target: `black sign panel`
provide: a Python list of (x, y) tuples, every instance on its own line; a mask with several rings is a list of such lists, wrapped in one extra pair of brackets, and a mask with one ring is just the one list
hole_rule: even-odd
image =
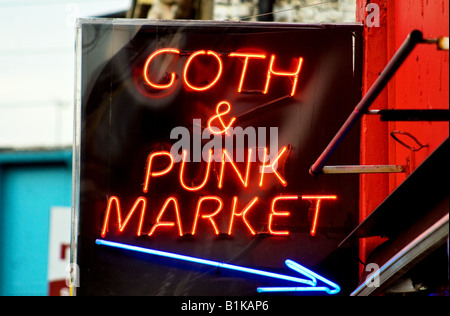
[[(337, 249), (338, 245), (358, 222), (358, 177), (345, 175), (314, 178), (307, 171), (337, 131), (360, 98), (361, 67), (358, 50), (362, 28), (355, 25), (308, 25), (194, 22), (147, 22), (83, 20), (79, 29), (79, 112), (80, 124), (78, 132), (79, 181), (77, 207), (77, 260), (80, 280), (77, 295), (261, 295), (265, 293), (331, 295), (342, 294), (354, 288), (358, 275), (357, 250), (353, 248)], [(331, 164), (358, 164), (359, 138), (356, 128), (332, 158)]]

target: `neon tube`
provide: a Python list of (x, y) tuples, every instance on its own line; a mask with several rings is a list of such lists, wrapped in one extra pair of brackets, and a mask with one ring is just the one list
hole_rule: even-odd
[(240, 53), (231, 53), (230, 52), (229, 57), (243, 57), (245, 58), (242, 72), (238, 89), (238, 92), (241, 93), (242, 91), (243, 86), (245, 77), (247, 71), (249, 60), (249, 58), (254, 58), (265, 59), (266, 57), (266, 55), (260, 54)]
[(219, 230), (213, 218), (215, 216), (222, 210), (223, 206), (223, 202), (219, 197), (213, 196), (206, 196), (201, 198), (200, 198), (198, 202), (197, 207), (195, 218), (192, 230), (192, 235), (195, 235), (198, 221), (198, 218), (200, 213), (201, 205), (205, 200), (216, 201), (220, 204), (218, 206), (214, 213), (206, 215), (201, 215), (202, 219), (208, 219), (212, 225), (216, 235), (219, 235)]
[(256, 289), (258, 293), (271, 293), (292, 292), (326, 292), (327, 294), (334, 295), (330, 289), (326, 287), (260, 287)]
[(206, 184), (209, 178), (211, 163), (213, 159), (212, 158), (212, 150), (209, 150), (209, 156), (207, 166), (205, 172), (205, 176), (202, 183), (199, 185), (195, 187), (188, 187), (184, 182), (183, 176), (185, 167), (185, 163), (187, 159), (188, 151), (184, 149), (183, 154), (183, 158), (181, 164), (179, 176), (180, 183), (185, 190), (190, 191), (197, 191), (202, 189)]
[(280, 212), (275, 210), (275, 206), (277, 201), (282, 200), (297, 200), (299, 196), (279, 196), (281, 197), (277, 197), (272, 200), (271, 211), (269, 218), (269, 222), (268, 229), (271, 235), (281, 235), (286, 236), (290, 234), (289, 231), (275, 231), (272, 229), (273, 217), (276, 216), (290, 216), (290, 212)]
[(304, 200), (317, 200), (316, 203), (313, 222), (310, 232), (311, 237), (316, 235), (316, 233), (318, 220), (321, 203), (322, 200), (336, 200), (338, 196), (332, 195), (330, 196), (302, 196), (303, 201)]
[(194, 257), (173, 253), (140, 247), (98, 239), (96, 241), (97, 245), (110, 247), (127, 250), (163, 257), (210, 266), (222, 269), (232, 270), (250, 274), (288, 281), (309, 285), (313, 288), (316, 286), (316, 279), (309, 276), (312, 274), (306, 275), (310, 280), (303, 279), (296, 277), (250, 268), (205, 259)]
[[(152, 153), (148, 156), (147, 163), (147, 168), (143, 190), (144, 194), (148, 192), (149, 186), (150, 177), (158, 177), (162, 176), (166, 174), (172, 170), (174, 164), (174, 160), (170, 152), (161, 151), (163, 152), (156, 152)], [(153, 159), (157, 156), (166, 156), (170, 158), (170, 162), (168, 167), (166, 169), (159, 171), (152, 172), (151, 168)]]
[(122, 223), (121, 207), (119, 198), (115, 196), (109, 197), (106, 214), (101, 234), (102, 237), (105, 237), (108, 230), (109, 220), (112, 207), (114, 202), (116, 207), (117, 215), (117, 220), (120, 233), (124, 230), (133, 214), (140, 204), (142, 204), (141, 210), (141, 214), (138, 228), (137, 232), (137, 236), (140, 236), (142, 231), (142, 226), (143, 224), (147, 201), (145, 197), (139, 197), (135, 202), (128, 214), (124, 222)]
[(235, 217), (237, 216), (242, 217), (242, 219), (245, 224), (250, 231), (252, 235), (256, 235), (256, 233), (252, 227), (248, 222), (246, 218), (246, 214), (256, 202), (258, 202), (259, 198), (255, 197), (252, 201), (248, 203), (246, 207), (239, 213), (236, 212), (236, 207), (238, 199), (239, 198), (235, 196), (233, 199), (232, 213), (231, 215), (228, 233), (228, 235), (231, 235), (232, 231), (233, 223)]
[(156, 89), (165, 89), (170, 88), (173, 84), (176, 78), (176, 74), (175, 73), (171, 73), (171, 77), (169, 83), (165, 84), (159, 84), (153, 83), (150, 79), (148, 74), (149, 70), (149, 66), (152, 60), (157, 56), (164, 53), (180, 54), (180, 51), (176, 49), (166, 48), (168, 49), (162, 49), (154, 52), (147, 60), (145, 64), (143, 72), (146, 83), (150, 86)]
[(291, 260), (286, 260), (285, 263), (289, 268), (297, 272), (314, 279), (315, 280), (317, 279), (326, 284), (332, 287), (331, 288), (325, 287), (318, 287), (314, 285), (313, 287), (261, 287), (257, 289), (258, 293), (264, 293), (287, 292), (301, 292), (305, 291), (316, 292), (326, 292), (327, 294), (334, 295), (340, 292), (340, 287), (333, 282), (321, 276), (314, 272)]
[(176, 198), (172, 197), (171, 197), (166, 200), (166, 201), (161, 210), (156, 220), (156, 222), (148, 234), (148, 236), (152, 236), (157, 228), (163, 226), (167, 227), (171, 227), (175, 226), (175, 222), (161, 222), (161, 219), (167, 208), (169, 203), (173, 202), (174, 206), (179, 234), (179, 236), (183, 236), (183, 232), (179, 211), (178, 202)]
[(297, 88), (299, 74), (302, 67), (303, 62), (303, 58), (300, 57), (298, 63), (297, 68), (294, 73), (275, 71), (273, 68), (273, 66), (276, 56), (272, 54), (270, 63), (269, 70), (267, 74), (267, 78), (265, 88), (263, 93), (267, 95), (269, 88), (269, 84), (271, 80), (272, 75), (278, 76), (293, 77), (293, 85), (290, 96), (294, 96)]
[[(236, 119), (235, 117), (232, 118), (227, 126), (224, 122), (221, 117), (227, 114), (231, 111), (231, 104), (226, 101), (222, 101), (217, 104), (216, 109), (216, 115), (212, 116), (209, 120), (207, 124), (208, 128), (212, 134), (216, 135), (225, 134), (227, 133), (228, 129), (232, 126)], [(215, 120), (218, 119), (224, 129), (222, 130), (216, 127), (213, 128), (211, 125), (214, 120)], [(221, 106), (224, 105), (228, 108), (225, 111), (221, 112), (220, 111)]]
[[(205, 91), (209, 89), (215, 85), (220, 78), (223, 70), (223, 64), (221, 59), (219, 55), (216, 53), (212, 51), (207, 51), (201, 50), (203, 51), (198, 51), (192, 54), (188, 59), (185, 66), (183, 74), (185, 84), (191, 89), (195, 91)], [(194, 58), (199, 55), (210, 55), (214, 57), (217, 61), (219, 66), (218, 72), (216, 76), (212, 82), (205, 86), (201, 87), (197, 87), (190, 83), (189, 84), (188, 77), (188, 70), (191, 63)]]
[(334, 290), (330, 290), (329, 294), (336, 294), (340, 291), (340, 287), (336, 284), (316, 273), (310, 270), (291, 260), (286, 260), (285, 264), (290, 268), (300, 273), (306, 274), (317, 279), (334, 288)]
[(283, 179), (276, 169), (277, 169), (278, 169), (278, 165), (277, 164), (277, 168), (275, 168), (275, 166), (282, 155), (287, 151), (287, 147), (286, 146), (281, 149), (281, 150), (276, 158), (269, 166), (266, 166), (266, 162), (268, 154), (267, 151), (269, 150), (266, 148), (264, 148), (264, 152), (263, 165), (261, 171), (261, 175), (259, 185), (261, 188), (263, 185), (264, 174), (266, 173), (265, 169), (268, 167), (272, 169), (271, 173), (275, 174), (275, 175), (279, 180), (284, 187), (288, 186), (287, 185), (287, 182)]

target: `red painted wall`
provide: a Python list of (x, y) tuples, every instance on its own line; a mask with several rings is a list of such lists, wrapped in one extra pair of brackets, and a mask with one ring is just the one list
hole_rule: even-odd
[[(356, 20), (365, 23), (364, 37), (363, 94), (367, 91), (410, 32), (415, 29), (422, 31), (425, 38), (436, 38), (442, 36), (449, 36), (449, 0), (357, 0)], [(449, 109), (449, 52), (437, 51), (436, 46), (428, 45), (420, 45), (413, 52), (397, 73), (389, 85), (370, 109)], [(416, 153), (414, 157), (417, 167), (449, 134), (449, 123), (409, 122), (399, 122), (381, 123), (378, 116), (365, 116), (362, 121), (361, 134), (361, 164), (388, 164), (405, 165), (407, 160), (411, 158), (411, 152), (391, 138), (390, 133), (394, 131), (403, 131), (411, 134), (424, 144), (429, 146)], [(360, 220), (365, 219), (407, 176), (403, 174), (398, 175), (362, 175), (360, 179)], [(366, 20), (368, 13), (366, 7), (368, 3), (378, 4), (380, 11), (380, 27), (368, 27)], [(378, 238), (368, 238), (360, 241), (360, 258), (364, 262), (370, 252), (382, 241)], [(403, 139), (412, 144), (408, 139)]]
[[(415, 50), (394, 78), (389, 90), (389, 107), (396, 109), (449, 109), (449, 53), (437, 50), (435, 45), (420, 45)], [(392, 26), (389, 30), (389, 39), (390, 45), (389, 52), (392, 56), (411, 30), (417, 29), (423, 32), (425, 38), (437, 38), (443, 36), (449, 36), (449, 0), (424, 0), (418, 1), (406, 0), (398, 1), (390, 1), (389, 8), (392, 12), (391, 22)], [(416, 153), (416, 166), (421, 162), (449, 136), (449, 123), (407, 122), (393, 122), (389, 124), (389, 131), (398, 130), (409, 132), (421, 142), (430, 146)], [(390, 163), (395, 164), (404, 164), (411, 154), (409, 150), (395, 142), (390, 142)], [(398, 186), (405, 178), (405, 176), (391, 177), (390, 186), (391, 190)]]
[[(379, 4), (380, 12), (379, 20), (380, 22), (380, 27), (365, 27), (363, 35), (364, 41), (363, 72), (363, 95), (367, 92), (380, 73), (384, 68), (388, 62), (387, 45), (388, 40), (387, 27), (388, 23), (387, 8), (386, 1), (380, 0), (370, 2)], [(388, 164), (389, 157), (388, 152), (388, 124), (380, 121), (378, 117), (365, 115), (361, 121), (361, 134), (360, 163), (363, 165), (381, 165)], [(374, 175), (360, 175), (360, 221), (364, 220), (389, 194), (389, 176), (384, 174)], [(380, 243), (379, 238), (360, 239), (360, 257), (361, 261), (366, 262), (367, 255)], [(356, 15), (357, 21), (364, 22), (367, 15), (365, 0), (357, 0), (357, 10)], [(388, 92), (386, 88), (380, 95), (370, 109), (377, 109), (384, 108), (388, 101)], [(359, 267), (362, 271), (363, 266)]]

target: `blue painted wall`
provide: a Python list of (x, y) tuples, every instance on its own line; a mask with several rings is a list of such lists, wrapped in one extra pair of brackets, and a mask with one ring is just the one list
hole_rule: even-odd
[(71, 150), (35, 151), (0, 153), (0, 295), (47, 295), (48, 291), (47, 275), (50, 211), (52, 206), (63, 206), (70, 207), (71, 203), (72, 171), (71, 159), (72, 155)]

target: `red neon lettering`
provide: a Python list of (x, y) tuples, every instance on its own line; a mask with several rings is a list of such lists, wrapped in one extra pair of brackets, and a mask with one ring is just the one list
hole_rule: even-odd
[(156, 220), (156, 224), (154, 224), (148, 235), (148, 236), (152, 236), (157, 228), (163, 226), (167, 227), (171, 227), (175, 226), (175, 223), (171, 222), (161, 222), (161, 219), (168, 206), (168, 205), (171, 201), (174, 205), (175, 212), (179, 235), (179, 236), (183, 236), (183, 232), (182, 227), (179, 211), (178, 202), (176, 198), (171, 197), (167, 199), (160, 212)]
[(124, 222), (122, 224), (122, 219), (120, 201), (118, 197), (114, 196), (109, 198), (108, 202), (102, 230), (101, 235), (103, 237), (105, 237), (108, 230), (108, 226), (110, 217), (111, 210), (114, 203), (117, 213), (117, 217), (119, 229), (120, 232), (123, 232), (129, 221), (131, 217), (139, 205), (142, 204), (141, 209), (141, 214), (138, 228), (137, 232), (137, 236), (140, 236), (141, 234), (143, 222), (147, 201), (144, 197), (139, 197), (135, 202), (127, 216)]
[(207, 165), (204, 178), (202, 183), (199, 185), (195, 187), (191, 187), (187, 186), (184, 182), (183, 177), (187, 155), (188, 154), (187, 150), (183, 150), (183, 158), (181, 163), (180, 174), (180, 183), (185, 190), (190, 191), (197, 191), (202, 189), (206, 184), (209, 178), (211, 163), (213, 159), (212, 158), (212, 154), (213, 154), (212, 150), (209, 150), (209, 156)]
[(273, 75), (278, 76), (293, 77), (293, 84), (290, 96), (294, 96), (296, 91), (298, 82), (298, 78), (303, 62), (303, 58), (299, 58), (299, 60), (296, 71), (294, 72), (283, 72), (275, 71), (273, 68), (274, 63), (276, 56), (272, 54), (268, 72), (264, 91), (264, 94), (267, 94), (269, 89), (269, 84), (271, 79)]
[(200, 213), (202, 203), (209, 200), (216, 201), (218, 202), (218, 206), (215, 212), (207, 215), (202, 215), (203, 220), (204, 219), (208, 219), (211, 223), (214, 229), (216, 235), (218, 235), (219, 231), (215, 222), (213, 218), (215, 216), (222, 210), (223, 206), (223, 202), (219, 197), (213, 196), (207, 196), (200, 198), (198, 202), (196, 213), (192, 230), (192, 235), (195, 235), (198, 221), (198, 218)]
[[(223, 66), (222, 61), (218, 54), (212, 51), (207, 51), (201, 50), (203, 51), (198, 51), (192, 54), (188, 59), (185, 66), (183, 75), (185, 84), (191, 89), (197, 91), (205, 91), (209, 89), (215, 85), (219, 79), (221, 75), (223, 70)], [(214, 80), (205, 86), (201, 87), (194, 86), (194, 85), (189, 82), (188, 77), (188, 70), (191, 63), (194, 58), (200, 55), (206, 55), (204, 54), (212, 56), (217, 60), (219, 67), (217, 74)]]
[(234, 197), (233, 200), (232, 212), (229, 226), (228, 235), (231, 235), (232, 231), (233, 223), (235, 215), (236, 216), (242, 217), (242, 219), (245, 224), (250, 231), (252, 235), (257, 235), (252, 227), (248, 222), (246, 218), (247, 213), (256, 202), (258, 202), (259, 198), (257, 197), (256, 197), (246, 205), (246, 207), (239, 213), (236, 212), (238, 197)]
[(245, 78), (248, 66), (249, 58), (253, 58), (264, 59), (266, 58), (266, 55), (259, 54), (243, 53), (232, 53), (228, 55), (231, 57), (241, 57), (245, 58), (240, 80), (240, 82), (238, 88), (238, 92), (241, 93), (242, 91)]
[(275, 206), (278, 201), (283, 200), (297, 200), (299, 196), (281, 196), (273, 199), (272, 202), (271, 209), (271, 213), (269, 217), (269, 223), (268, 227), (270, 234), (275, 235), (282, 235), (286, 236), (290, 234), (289, 231), (275, 231), (272, 229), (273, 219), (274, 216), (286, 216), (284, 217), (290, 216), (290, 212), (279, 212), (275, 210)]
[(228, 162), (230, 162), (237, 175), (244, 186), (246, 188), (248, 185), (250, 170), (251, 157), (252, 153), (252, 150), (253, 149), (249, 148), (248, 153), (249, 153), (246, 170), (245, 179), (242, 176), (239, 170), (228, 153), (224, 148), (222, 158), (221, 169), (219, 179), (218, 188), (222, 190), (223, 184), (223, 179), (226, 160), (226, 158), (228, 158)]
[(172, 86), (175, 80), (176, 76), (175, 72), (171, 74), (171, 78), (168, 84), (157, 84), (151, 81), (148, 73), (150, 64), (155, 57), (161, 54), (165, 53), (180, 54), (180, 51), (176, 49), (167, 48), (165, 49), (161, 49), (156, 51), (151, 55), (150, 55), (145, 64), (143, 72), (144, 78), (147, 84), (156, 89), (166, 89)]
[[(190, 55), (186, 62), (183, 72), (183, 79), (185, 86), (194, 91), (202, 92), (212, 88), (219, 80), (223, 72), (223, 63), (220, 55), (213, 51), (199, 50)], [(191, 65), (195, 58), (203, 55), (211, 56), (216, 60), (218, 65), (217, 72), (213, 80), (203, 86), (198, 86), (190, 82), (188, 74)], [(179, 55), (181, 54), (180, 50), (173, 48), (163, 48), (152, 53), (147, 59), (144, 65), (143, 74), (146, 84), (155, 89), (167, 89), (173, 86), (176, 79), (176, 74), (172, 72), (167, 83), (157, 83), (150, 79), (150, 65), (157, 57), (163, 54), (172, 54)], [(268, 93), (271, 80), (273, 76), (291, 77), (292, 81), (292, 87), (290, 95), (294, 96), (296, 92), (298, 84), (298, 79), (303, 63), (303, 57), (298, 58), (298, 62), (294, 71), (290, 72), (279, 71), (274, 69), (276, 55), (272, 54), (270, 60), (263, 92), (264, 94)], [(237, 91), (240, 93), (243, 91), (250, 59), (258, 59), (262, 60), (268, 57), (264, 54), (234, 52), (227, 55), (230, 57), (236, 57), (244, 60)]]
[(332, 195), (325, 195), (323, 196), (302, 196), (303, 201), (304, 200), (316, 200), (316, 202), (314, 216), (313, 222), (310, 233), (311, 237), (316, 235), (316, 230), (319, 216), (321, 201), (324, 200), (336, 200), (338, 196)]
[[(267, 167), (271, 167), (271, 172), (269, 173), (274, 173), (277, 178), (278, 178), (282, 185), (286, 187), (287, 183), (285, 179), (281, 176), (275, 168), (275, 166), (278, 162), (282, 155), (287, 151), (287, 147), (283, 147), (274, 161)], [(264, 178), (264, 174), (266, 173), (265, 169), (268, 168), (266, 167), (267, 153), (268, 149), (264, 147), (264, 156), (262, 170), (260, 171), (261, 173), (260, 181), (259, 186), (261, 187), (263, 186)]]
[[(227, 131), (232, 125), (235, 122), (236, 118), (234, 117), (231, 119), (228, 125), (225, 125), (224, 121), (222, 120), (222, 116), (223, 116), (227, 114), (231, 111), (231, 104), (226, 101), (221, 101), (216, 107), (216, 115), (210, 118), (207, 124), (208, 127), (211, 133), (217, 135), (223, 134), (227, 132)], [(220, 129), (216, 127), (211, 126), (212, 122), (217, 119), (220, 122), (223, 128), (223, 130)], [(220, 112), (220, 108), (224, 105), (228, 107), (227, 108), (224, 112)]]
[[(148, 192), (150, 177), (159, 177), (164, 175), (168, 173), (172, 169), (174, 164), (174, 160), (170, 153), (166, 152), (162, 151), (164, 152), (156, 152), (149, 155), (147, 162), (147, 168), (144, 187), (142, 192), (146, 193)], [(155, 157), (159, 157), (160, 156), (166, 156), (170, 158), (170, 161), (169, 166), (162, 170), (157, 172), (152, 172), (152, 166), (153, 160)]]

